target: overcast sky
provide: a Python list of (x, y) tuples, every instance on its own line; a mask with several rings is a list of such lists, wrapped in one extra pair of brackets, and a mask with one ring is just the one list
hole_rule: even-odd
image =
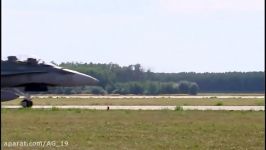
[(143, 65), (145, 69), (150, 69), (156, 72), (214, 72), (237, 71), (264, 71), (264, 0), (22, 0), (2, 0), (2, 56), (13, 55), (34, 55), (47, 61), (54, 61), (58, 63), (68, 61), (83, 62), (106, 63), (116, 63), (122, 65), (126, 65), (139, 63)]

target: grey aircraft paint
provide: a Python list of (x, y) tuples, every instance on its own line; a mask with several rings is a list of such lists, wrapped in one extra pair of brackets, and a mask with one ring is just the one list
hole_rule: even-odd
[(43, 62), (38, 61), (33, 58), (29, 58), (24, 61), (20, 61), (14, 56), (9, 56), (7, 60), (1, 62), (1, 101), (4, 101), (16, 99), (18, 97), (18, 93), (15, 92), (11, 89), (19, 87), (24, 87), (26, 91), (41, 91), (46, 89), (50, 86), (58, 86), (65, 87), (74, 86), (97, 85), (98, 81), (97, 79), (91, 76), (75, 71), (67, 69), (62, 68), (54, 65)]

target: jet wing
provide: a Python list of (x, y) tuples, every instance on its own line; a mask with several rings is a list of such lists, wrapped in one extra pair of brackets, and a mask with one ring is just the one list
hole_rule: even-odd
[(2, 90), (1, 88), (1, 101), (7, 101), (15, 99), (19, 97), (19, 95), (18, 95), (14, 92), (10, 90)]

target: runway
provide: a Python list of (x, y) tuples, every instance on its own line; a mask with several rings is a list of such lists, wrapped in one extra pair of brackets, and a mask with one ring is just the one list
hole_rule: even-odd
[[(178, 109), (187, 110), (220, 110), (239, 111), (251, 111), (249, 110), (256, 111), (263, 111), (265, 110), (265, 106), (179, 106), (181, 107), (173, 106), (118, 106), (90, 105), (83, 106), (75, 105), (54, 106), (43, 105), (35, 105), (37, 106), (33, 106), (32, 109), (51, 109), (55, 108), (60, 109), (82, 109), (101, 110), (107, 110), (109, 106), (109, 110), (174, 110)], [(20, 106), (3, 106), (0, 108), (14, 109), (23, 108)]]
[(261, 95), (259, 96), (224, 96), (192, 96), (188, 95), (182, 96), (170, 96), (172, 95), (166, 96), (168, 95), (162, 96), (142, 96), (130, 95), (126, 96), (120, 95), (121, 96), (108, 95), (104, 96), (96, 95), (98, 96), (86, 95), (73, 95), (69, 96), (65, 95), (47, 96), (39, 95), (34, 95), (36, 96), (32, 96), (32, 98), (54, 98), (52, 99), (61, 98), (76, 98), (93, 99), (101, 99), (105, 98), (110, 99), (152, 99), (169, 98), (173, 99), (180, 98), (190, 98), (202, 99), (207, 98), (205, 99), (216, 98), (221, 98), (225, 99), (230, 98), (241, 98), (246, 99), (261, 98), (265, 98), (265, 97)]

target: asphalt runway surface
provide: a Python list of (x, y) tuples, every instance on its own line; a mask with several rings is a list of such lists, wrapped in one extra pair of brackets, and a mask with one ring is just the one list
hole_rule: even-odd
[[(98, 106), (100, 105), (95, 106), (91, 105), (81, 106), (77, 105), (57, 106), (44, 105), (40, 106), (41, 105), (35, 105), (37, 106), (33, 106), (32, 109), (51, 109), (55, 108), (60, 109), (83, 109), (102, 110), (146, 110), (176, 110), (177, 108), (177, 106), (108, 106), (104, 105)], [(265, 110), (265, 106), (178, 106), (178, 109), (187, 110), (222, 110), (241, 111), (251, 111), (249, 110), (256, 111), (263, 111)], [(22, 108), (22, 106), (3, 106), (0, 108), (15, 109)]]

